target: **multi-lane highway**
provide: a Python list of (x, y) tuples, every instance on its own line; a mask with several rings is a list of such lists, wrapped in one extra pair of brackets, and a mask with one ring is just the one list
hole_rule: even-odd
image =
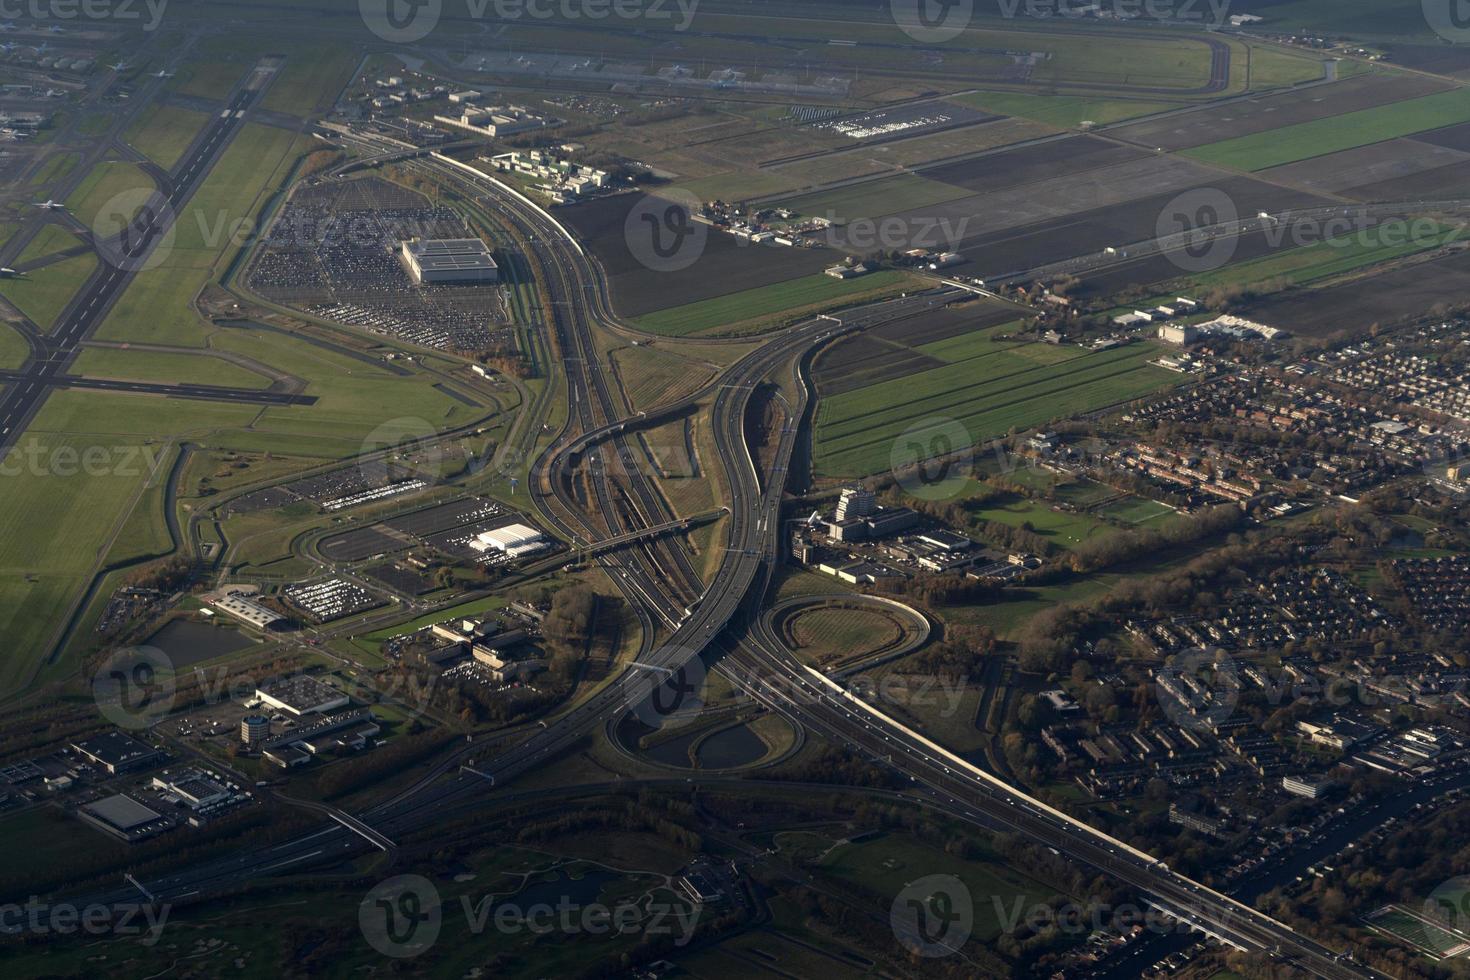
[[(824, 317), (784, 331), (731, 367), (714, 388), (712, 419), (717, 456), (726, 470), (730, 512), (723, 558), (709, 583), (699, 583), (682, 548), (667, 538), (646, 542), (603, 564), (643, 619), (644, 643), (635, 669), (545, 725), (525, 728), (524, 737), (488, 756), (485, 743), (464, 745), (391, 799), (359, 815), (371, 833), (334, 824), (260, 853), (238, 854), (144, 884), (155, 900), (177, 902), (233, 889), (249, 878), (299, 871), (378, 847), (473, 804), (520, 773), (546, 765), (597, 728), (619, 718), (695, 657), (724, 655), (720, 665), (749, 695), (811, 730), (894, 768), (908, 780), (915, 796), (982, 827), (1012, 829), (1132, 885), (1176, 914), (1243, 948), (1267, 951), (1319, 977), (1349, 978), (1373, 975), (1249, 907), (1175, 873), (1156, 860), (1030, 797), (903, 726), (798, 662), (760, 615), (780, 548), (780, 510), (786, 466), (796, 449), (799, 425), (784, 426), (769, 473), (762, 473), (749, 448), (744, 424), (757, 384), (778, 377), (797, 395), (789, 418), (802, 419), (811, 395), (804, 371), (807, 355), (834, 335), (866, 328), (950, 298), (941, 292), (891, 301), (845, 314), (841, 322)], [(624, 436), (641, 422), (626, 415), (598, 361), (590, 332), (594, 323), (611, 318), (601, 272), (547, 214), (484, 183), (451, 171), (440, 176), (467, 183), (535, 248), (555, 304), (549, 314), (554, 340), (565, 365), (571, 402), (568, 428), (535, 465), (536, 498), (544, 519), (569, 537), (628, 533), (669, 519)], [(134, 901), (137, 895), (124, 887), (101, 900)], [(474, 775), (453, 771), (472, 758)], [(578, 496), (579, 472), (591, 496)], [(621, 464), (614, 479), (609, 461)]]

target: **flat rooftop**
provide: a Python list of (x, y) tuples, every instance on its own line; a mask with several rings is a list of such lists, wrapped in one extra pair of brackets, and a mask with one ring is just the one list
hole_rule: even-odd
[(496, 269), (497, 265), (488, 246), (479, 239), (445, 239), (408, 242), (403, 246), (424, 271), (456, 271), (480, 269)]
[(95, 817), (122, 831), (128, 831), (151, 822), (160, 818), (160, 814), (127, 796), (119, 794), (86, 805), (82, 808)]

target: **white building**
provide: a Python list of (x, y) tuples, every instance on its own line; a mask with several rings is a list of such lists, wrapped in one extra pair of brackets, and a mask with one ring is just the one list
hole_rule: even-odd
[(421, 240), (402, 242), (401, 258), (416, 283), (498, 283), (498, 267), (488, 246), (478, 238), (465, 239)]
[(510, 557), (517, 557), (544, 549), (548, 545), (545, 536), (534, 528), (521, 524), (514, 524), (477, 535), (470, 543), (471, 548), (482, 553), (492, 550), (496, 550)]

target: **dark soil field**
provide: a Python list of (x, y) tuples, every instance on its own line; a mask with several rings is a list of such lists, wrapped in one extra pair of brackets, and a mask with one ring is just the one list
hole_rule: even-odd
[(1138, 159), (1150, 155), (1145, 150), (1123, 146), (1092, 136), (1075, 136), (1049, 142), (986, 154), (972, 159), (944, 164), (917, 171), (925, 178), (965, 188), (976, 193), (1001, 190), (1069, 176)]
[[(1149, 286), (1179, 278), (1185, 274), (1177, 264), (1166, 255), (1155, 254), (1145, 258), (1120, 264), (1093, 274), (1080, 276), (1081, 283), (1068, 293), (1073, 298), (1083, 302), (1112, 296), (1132, 286)], [(1279, 250), (1289, 249), (1294, 244), (1288, 237), (1273, 244), (1264, 233), (1257, 232), (1240, 238), (1231, 263), (1240, 263), (1263, 257)]]
[(1394, 45), (1390, 52), (1394, 62), (1414, 70), (1438, 74), (1463, 76), (1470, 71), (1470, 50), (1462, 45)]
[(851, 339), (824, 353), (817, 362), (813, 378), (820, 392), (827, 395), (858, 389), (874, 383), (942, 366), (944, 362), (872, 336), (865, 335)]
[(1349, 196), (1367, 202), (1385, 202), (1458, 199), (1464, 198), (1470, 188), (1470, 157), (1466, 160), (1403, 177), (1362, 185), (1345, 192)]
[(1470, 252), (1462, 252), (1439, 260), (1411, 265), (1335, 287), (1303, 290), (1275, 297), (1252, 306), (1243, 315), (1296, 334), (1317, 339), (1365, 330), (1375, 323), (1390, 323), (1407, 316), (1421, 314), (1440, 303), (1459, 303), (1470, 293)]
[(924, 345), (1021, 318), (1025, 312), (1015, 307), (986, 299), (946, 307), (940, 310), (928, 311), (889, 323), (870, 331), (869, 335), (913, 347)]
[[(1470, 161), (1470, 155), (1451, 148), (1422, 143), (1412, 139), (1395, 139), (1262, 171), (1260, 176), (1271, 181), (1301, 186), (1322, 193), (1346, 193), (1369, 186), (1386, 184), (1439, 168)], [(1366, 198), (1378, 201), (1386, 198)]]
[(675, 272), (650, 271), (630, 252), (625, 236), (625, 220), (641, 198), (637, 193), (605, 198), (558, 210), (555, 214), (601, 262), (609, 277), (613, 303), (619, 315), (632, 317), (819, 273), (840, 258), (825, 249), (798, 249), (751, 245), (728, 234), (710, 230), (702, 256), (688, 268)]
[[(1181, 191), (1172, 188), (1161, 193), (970, 238), (958, 250), (969, 259), (976, 274), (988, 278), (1041, 266), (1061, 259), (1101, 252), (1104, 248), (1152, 239), (1156, 236), (1160, 214)], [(1247, 178), (1226, 178), (1207, 185), (1224, 192), (1233, 200), (1241, 216), (1328, 204), (1325, 199)]]
[(1388, 77), (1370, 74), (1346, 80), (1267, 97), (1232, 102), (1213, 108), (1111, 129), (1108, 136), (1147, 147), (1179, 150), (1221, 141), (1445, 91), (1452, 87), (1449, 83), (1419, 76)]
[(1458, 125), (1416, 134), (1410, 139), (1414, 142), (1431, 144), (1437, 146), (1460, 151), (1470, 153), (1470, 123), (1463, 123)]

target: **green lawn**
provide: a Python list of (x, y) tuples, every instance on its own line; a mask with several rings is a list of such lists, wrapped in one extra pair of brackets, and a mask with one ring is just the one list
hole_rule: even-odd
[(124, 139), (135, 148), (166, 169), (171, 170), (210, 118), (206, 113), (186, 108), (159, 105), (153, 107), (124, 132)]
[(908, 428), (927, 419), (953, 419), (964, 425), (975, 444), (1073, 414), (1089, 412), (1178, 384), (1178, 376), (1145, 363), (1158, 354), (1153, 344), (1138, 344), (1107, 351), (1081, 353), (1059, 364), (1038, 363), (1007, 348), (825, 398), (818, 407), (816, 423), (816, 469), (830, 476), (862, 476), (889, 468), (897, 438)]
[[(157, 189), (151, 177), (135, 164), (123, 161), (105, 161), (96, 165), (65, 203), (77, 218), (95, 231), (117, 233), (123, 220), (131, 220), (133, 214), (121, 215), (115, 211), (114, 199), (121, 195), (128, 195), (124, 200), (135, 208), (140, 207), (146, 199), (145, 194)], [(98, 218), (105, 219), (106, 227), (99, 229)]]
[(269, 387), (271, 379), (216, 357), (147, 351), (132, 349), (90, 348), (83, 351), (75, 363), (73, 372), (89, 377), (173, 384), (188, 383), (259, 389)]
[(18, 331), (6, 324), (0, 324), (0, 368), (9, 369), (19, 368), (23, 363), (29, 352), (29, 346), (24, 338)]
[(1470, 229), (1450, 227), (1427, 219), (1405, 226), (1393, 241), (1385, 234), (1373, 233), (1312, 243), (1190, 278), (1187, 284), (1197, 292), (1221, 285), (1261, 283), (1271, 280), (1284, 280), (1290, 284), (1299, 286), (1443, 246), (1470, 236)]
[(13, 303), (43, 330), (51, 329), (60, 313), (96, 268), (97, 260), (93, 255), (82, 255), (39, 269), (22, 278), (0, 280), (0, 294)]
[(1178, 108), (1178, 103), (1121, 99), (1107, 99), (1078, 96), (1041, 95), (1013, 92), (974, 92), (957, 97), (954, 101), (997, 114), (1020, 117), (1063, 128), (1079, 128), (1084, 121), (1103, 125)]
[(899, 287), (910, 278), (905, 273), (888, 270), (853, 279), (842, 280), (818, 274), (730, 294), (645, 315), (634, 320), (639, 327), (650, 332), (673, 336), (722, 332), (738, 325), (791, 311), (819, 309), (860, 295)]
[(1007, 919), (1019, 907), (1023, 914), (1057, 893), (1055, 888), (1027, 876), (996, 857), (982, 860), (966, 860), (909, 837), (888, 834), (877, 838), (844, 845), (829, 854), (821, 866), (826, 872), (857, 882), (885, 896), (897, 896), (911, 882), (928, 875), (952, 875), (959, 878), (968, 888), (974, 913), (974, 938), (990, 941), (1000, 934)]
[(1308, 122), (1210, 144), (1184, 151), (1186, 155), (1208, 163), (1250, 171), (1257, 171), (1434, 129), (1470, 121), (1470, 89), (1455, 90)]
[(1078, 544), (1097, 534), (1111, 533), (1109, 526), (1085, 514), (1055, 510), (1046, 503), (1018, 497), (987, 506), (974, 512), (976, 518), (1018, 528), (1027, 525), (1038, 534), (1066, 547)]

